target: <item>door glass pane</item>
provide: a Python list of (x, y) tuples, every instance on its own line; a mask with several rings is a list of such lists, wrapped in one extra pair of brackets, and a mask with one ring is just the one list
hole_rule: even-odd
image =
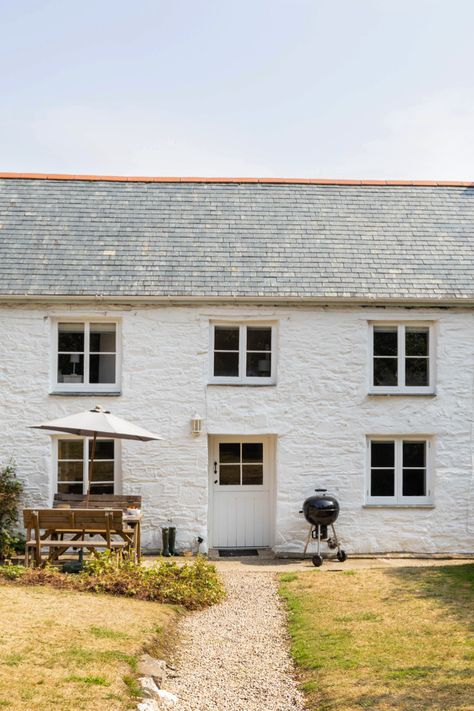
[(214, 376), (219, 377), (238, 377), (239, 373), (239, 352), (215, 352), (214, 357)]
[(90, 383), (115, 383), (115, 368), (116, 356), (114, 355), (95, 354), (90, 355), (89, 366), (90, 369), (89, 378)]
[(263, 485), (263, 464), (244, 464), (242, 468), (242, 485)]
[(220, 463), (236, 463), (240, 464), (240, 443), (219, 443), (219, 457)]
[(247, 327), (247, 351), (271, 351), (272, 330), (271, 327), (267, 327), (263, 328), (259, 327)]
[(84, 324), (80, 323), (58, 323), (58, 352), (84, 352)]
[(373, 381), (375, 386), (396, 386), (398, 383), (397, 370), (398, 372), (398, 363), (397, 358), (389, 358), (375, 357), (373, 367)]
[(374, 345), (373, 352), (374, 356), (397, 356), (398, 351), (397, 340), (397, 327), (376, 327), (374, 330)]
[(90, 352), (108, 352), (114, 353), (116, 349), (116, 324), (106, 324), (90, 323)]
[(407, 327), (405, 330), (405, 348), (406, 356), (428, 356), (429, 352), (429, 330), (427, 327), (423, 328), (412, 328)]
[(58, 354), (58, 364), (57, 383), (83, 383), (84, 365), (84, 355), (77, 353)]
[(219, 485), (240, 485), (240, 465), (223, 465), (221, 464), (219, 468)]
[(259, 442), (254, 443), (242, 443), (242, 460), (245, 464), (245, 462), (263, 462), (263, 444)]
[(426, 442), (422, 441), (403, 441), (403, 467), (425, 467), (426, 457)]
[(384, 442), (372, 441), (371, 444), (371, 466), (376, 468), (389, 467), (394, 467), (395, 445), (393, 441)]
[(246, 373), (247, 377), (265, 377), (269, 378), (271, 375), (271, 353), (263, 352), (261, 353), (247, 353), (246, 366)]
[(231, 350), (239, 351), (239, 327), (215, 326), (214, 333), (214, 350)]
[(371, 469), (371, 496), (383, 497), (384, 496), (394, 496), (395, 492), (394, 469)]
[(429, 386), (429, 358), (419, 358), (407, 357), (405, 361), (405, 381), (407, 386)]
[(403, 469), (403, 483), (402, 488), (403, 496), (426, 496), (426, 469)]

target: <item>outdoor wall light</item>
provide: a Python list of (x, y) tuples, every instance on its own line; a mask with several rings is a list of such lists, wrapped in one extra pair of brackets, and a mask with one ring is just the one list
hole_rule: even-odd
[(191, 431), (193, 436), (197, 436), (201, 434), (202, 430), (202, 419), (199, 414), (195, 412), (191, 420)]

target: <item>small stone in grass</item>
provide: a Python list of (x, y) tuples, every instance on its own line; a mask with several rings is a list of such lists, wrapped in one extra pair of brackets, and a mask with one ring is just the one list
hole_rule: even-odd
[(144, 697), (155, 699), (159, 699), (159, 689), (156, 684), (154, 680), (151, 676), (143, 676), (138, 679), (138, 681)]
[(147, 654), (143, 654), (140, 658), (138, 666), (138, 673), (145, 677), (152, 677), (158, 687), (162, 687), (166, 677), (166, 662), (162, 660), (156, 659)]
[(151, 699), (144, 699), (143, 701), (139, 703), (137, 707), (137, 711), (160, 711), (160, 705), (155, 700)]
[(177, 703), (178, 699), (177, 696), (168, 691), (160, 689), (159, 688), (158, 692), (160, 700), (164, 703), (165, 707), (173, 706), (173, 705)]

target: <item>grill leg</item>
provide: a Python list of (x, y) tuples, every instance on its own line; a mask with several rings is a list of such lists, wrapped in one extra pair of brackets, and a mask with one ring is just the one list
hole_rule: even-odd
[(304, 549), (303, 556), (306, 556), (307, 550), (312, 537), (313, 526), (311, 525), (310, 525), (308, 534), (305, 545)]
[(318, 535), (317, 538), (317, 555), (319, 556), (321, 555), (320, 551), (321, 543), (321, 527), (318, 523), (317, 530)]
[(337, 550), (339, 554), (341, 549), (340, 546), (340, 542), (338, 538), (337, 537), (334, 525), (333, 524), (329, 524), (331, 525), (332, 535), (333, 533), (332, 538)]
[(333, 540), (336, 546), (337, 550), (337, 558), (340, 562), (344, 562), (347, 558), (347, 555), (345, 551), (341, 549), (340, 542), (336, 535), (336, 532), (333, 524), (331, 524), (331, 527), (333, 535)]

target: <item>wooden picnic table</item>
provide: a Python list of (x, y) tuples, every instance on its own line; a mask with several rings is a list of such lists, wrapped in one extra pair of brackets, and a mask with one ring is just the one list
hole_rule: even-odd
[(25, 549), (25, 563), (29, 565), (31, 552), (36, 565), (43, 563), (42, 552), (48, 548), (48, 562), (55, 562), (63, 554), (71, 548), (77, 548), (81, 551), (95, 552), (99, 548), (116, 551), (120, 558), (124, 552), (136, 562), (140, 561), (141, 531), (141, 514), (132, 516), (126, 514), (120, 509), (88, 509), (55, 508), (51, 509), (24, 509), (24, 524), (27, 531), (27, 537)]
[[(142, 501), (141, 495), (131, 494), (72, 494), (56, 493), (54, 496), (53, 508), (57, 508), (67, 506), (74, 509), (83, 508), (107, 509), (112, 508), (122, 509), (124, 513), (123, 519), (133, 530), (133, 539), (132, 543), (135, 551), (135, 558), (138, 563), (141, 558), (141, 525), (142, 517), (141, 513)], [(132, 515), (126, 513), (132, 509), (137, 509), (139, 513)]]

